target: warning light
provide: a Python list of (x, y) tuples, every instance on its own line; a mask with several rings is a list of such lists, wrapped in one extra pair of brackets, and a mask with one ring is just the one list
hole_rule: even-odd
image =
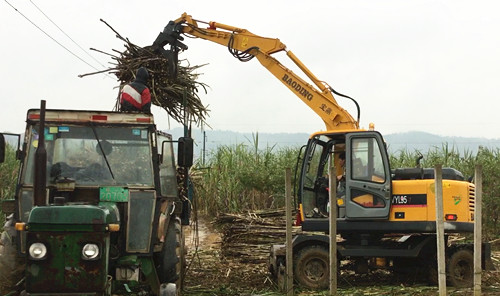
[(120, 230), (120, 224), (109, 224), (108, 227), (109, 231), (112, 232), (116, 232)]
[(15, 229), (18, 231), (25, 231), (26, 229), (26, 223), (22, 222), (19, 222), (15, 223)]
[(448, 221), (456, 221), (457, 219), (457, 215), (455, 214), (446, 214), (445, 216), (445, 220)]
[(299, 204), (299, 207), (296, 215), (296, 219), (294, 225), (295, 226), (301, 226), (301, 225), (304, 220), (302, 205), (303, 204)]
[(96, 121), (107, 121), (107, 116), (105, 115), (92, 115), (91, 118), (91, 120)]

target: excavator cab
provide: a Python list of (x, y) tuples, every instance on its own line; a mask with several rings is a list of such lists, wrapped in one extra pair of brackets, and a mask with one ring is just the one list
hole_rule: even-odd
[[(333, 158), (334, 171), (337, 177), (331, 179), (336, 181), (336, 193), (337, 206), (336, 215), (338, 219), (349, 220), (380, 220), (389, 218), (391, 193), (391, 176), (388, 157), (382, 137), (378, 132), (370, 131), (355, 131), (344, 133), (317, 133), (310, 138), (304, 155), (298, 192), (299, 208), (303, 227), (307, 229), (309, 225), (326, 224), (332, 208), (329, 203), (329, 173), (330, 159)], [(340, 167), (340, 157), (345, 153), (345, 167)], [(317, 226), (312, 227), (317, 230)]]

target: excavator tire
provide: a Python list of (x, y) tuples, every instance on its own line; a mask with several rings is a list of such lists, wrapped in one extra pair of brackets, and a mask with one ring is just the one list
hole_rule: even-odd
[(473, 267), (474, 269), (473, 253), (470, 249), (463, 248), (459, 249), (450, 256), (448, 264), (448, 280), (451, 285), (458, 288), (472, 287), (473, 283), (474, 272)]
[(23, 278), (24, 264), (18, 254), (15, 239), (17, 234), (14, 225), (13, 215), (9, 215), (3, 228), (5, 230), (1, 233), (0, 240), (0, 295), (5, 295), (15, 290), (15, 286)]
[(185, 267), (185, 251), (184, 238), (180, 218), (175, 218), (170, 221), (165, 239), (164, 245), (161, 254), (161, 262), (159, 274), (160, 282), (163, 283), (172, 283), (176, 284), (176, 288), (180, 291), (182, 288), (183, 279)]
[(329, 285), (329, 255), (328, 250), (324, 247), (316, 245), (312, 245), (301, 249), (294, 258), (294, 272), (295, 280), (302, 286), (312, 289), (326, 289)]

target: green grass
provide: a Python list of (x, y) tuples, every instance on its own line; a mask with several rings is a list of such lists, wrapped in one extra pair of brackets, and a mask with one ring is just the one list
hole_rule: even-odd
[[(284, 203), (285, 182), (284, 177), (286, 168), (292, 168), (293, 173), (295, 169), (299, 148), (290, 148), (277, 150), (269, 146), (259, 149), (257, 134), (252, 143), (229, 146), (221, 146), (208, 157), (207, 163), (204, 169), (193, 169), (192, 173), (195, 177), (195, 183), (197, 202), (201, 211), (213, 215), (220, 213), (231, 213), (283, 207)], [(462, 172), (465, 178), (473, 178), (476, 165), (481, 165), (483, 172), (483, 228), (485, 239), (490, 240), (497, 238), (500, 232), (500, 150), (483, 148), (475, 155), (469, 151), (460, 152), (444, 143), (441, 147), (433, 147), (423, 155), (421, 166), (431, 168), (438, 164), (448, 167), (452, 167)], [(410, 152), (405, 150), (390, 154), (391, 168), (415, 167), (419, 152)]]
[(230, 146), (221, 146), (209, 156), (204, 169), (196, 169), (192, 171), (197, 192), (199, 208), (204, 212), (214, 214), (226, 212), (239, 212), (249, 210), (277, 208), (284, 206), (284, 193), (285, 181), (284, 172), (287, 167), (294, 168), (298, 149), (290, 148), (275, 151), (274, 147), (267, 146), (263, 149), (259, 149), (258, 144), (258, 133), (251, 144), (241, 144)]
[[(14, 148), (10, 145), (6, 145), (6, 150), (5, 161), (0, 164), (0, 200), (7, 199), (13, 199), (14, 197), (17, 178), (19, 166), (19, 162), (16, 158), (16, 153)], [(5, 215), (0, 210), (0, 229), (3, 225), (5, 220)]]

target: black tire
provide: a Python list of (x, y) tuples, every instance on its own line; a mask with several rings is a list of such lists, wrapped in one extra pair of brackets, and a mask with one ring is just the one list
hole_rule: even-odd
[(294, 259), (294, 277), (299, 285), (312, 289), (326, 289), (329, 285), (329, 253), (327, 249), (321, 246), (312, 246), (306, 247), (298, 252)]
[(15, 241), (17, 233), (14, 227), (14, 222), (13, 215), (10, 215), (7, 220), (4, 226), (4, 231), (1, 233), (0, 240), (0, 295), (4, 295), (16, 289), (15, 286), (23, 277), (24, 265), (23, 259), (19, 258)]
[(450, 284), (455, 287), (459, 288), (472, 287), (474, 274), (473, 253), (470, 249), (459, 249), (451, 255), (448, 264), (448, 279)]
[(439, 282), (437, 267), (435, 266), (429, 266), (428, 270), (428, 274), (427, 279), (429, 285), (436, 286), (440, 283)]
[(167, 232), (161, 255), (161, 261), (159, 273), (159, 278), (161, 283), (172, 283), (176, 284), (177, 289), (181, 291), (182, 287), (183, 278), (185, 267), (185, 256), (184, 235), (183, 237), (181, 222), (179, 218), (172, 218), (168, 226)]
[(180, 270), (179, 277), (179, 278), (176, 282), (177, 287), (178, 291), (181, 291), (184, 285), (184, 278), (186, 273), (186, 269), (187, 263), (186, 264), (187, 250), (185, 244), (185, 237), (182, 225), (182, 221), (178, 218), (177, 217), (176, 228), (176, 239), (179, 243), (179, 246), (177, 250), (176, 248), (176, 254), (179, 254), (180, 258), (179, 263), (176, 267), (176, 270)]
[(398, 257), (392, 258), (392, 271), (395, 279), (399, 282), (408, 284), (415, 283), (427, 283), (430, 285), (437, 285), (438, 281), (437, 268), (435, 255), (427, 253), (423, 253), (416, 257)]

